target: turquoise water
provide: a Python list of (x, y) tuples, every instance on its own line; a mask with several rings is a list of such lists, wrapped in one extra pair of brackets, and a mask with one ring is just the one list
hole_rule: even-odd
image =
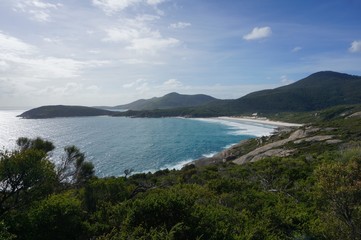
[(97, 176), (117, 176), (122, 175), (125, 169), (132, 169), (136, 172), (145, 172), (168, 168), (180, 168), (186, 163), (204, 156), (209, 156), (244, 139), (256, 136), (267, 135), (273, 130), (271, 126), (247, 125), (210, 119), (198, 119), (164, 118), (157, 119), (139, 118), (91, 117), (44, 119), (29, 120), (16, 118), (22, 111), (0, 111), (0, 146), (9, 149), (15, 148), (15, 142), (18, 137), (41, 137), (52, 141), (57, 147), (52, 156), (53, 162), (58, 162), (64, 147), (68, 145), (75, 145), (85, 152), (88, 160), (94, 163)]

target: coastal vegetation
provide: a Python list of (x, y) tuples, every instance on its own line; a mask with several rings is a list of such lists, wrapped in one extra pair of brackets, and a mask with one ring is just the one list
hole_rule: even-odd
[[(100, 240), (133, 239), (345, 239), (356, 240), (361, 238), (361, 77), (331, 72), (321, 72), (284, 87), (252, 93), (236, 100), (216, 100), (200, 106), (192, 107), (133, 110), (118, 112), (73, 106), (49, 106), (31, 110), (20, 117), (31, 118), (85, 116), (99, 115), (141, 117), (204, 117), (226, 115), (241, 115), (256, 112), (260, 116), (275, 120), (302, 123), (302, 127), (280, 127), (274, 135), (246, 140), (210, 158), (203, 158), (176, 171), (167, 169), (152, 173), (132, 174), (132, 169), (124, 169), (124, 176), (100, 178), (94, 174), (94, 167), (76, 146), (65, 146), (63, 156), (56, 160), (50, 158), (55, 146), (46, 140), (22, 138), (17, 140), (17, 149), (3, 150), (0, 155), (0, 239), (96, 239)], [(170, 98), (180, 96), (171, 93)]]
[[(361, 126), (359, 106), (352, 105), (331, 108), (317, 112), (296, 114), (290, 117), (309, 119), (306, 124), (299, 128), (284, 129), (272, 136), (253, 139), (234, 148), (232, 154), (216, 163), (204, 164), (191, 164), (178, 171), (165, 169), (154, 173), (130, 174), (132, 169), (124, 169), (125, 176), (117, 177), (99, 178), (95, 176), (93, 167), (85, 158), (83, 153), (75, 147), (66, 147), (62, 158), (56, 164), (48, 158), (55, 147), (47, 140), (22, 138), (17, 141), (17, 149), (2, 152), (0, 159), (0, 180), (1, 184), (0, 201), (0, 238), (7, 239), (215, 239), (361, 239)], [(254, 161), (250, 159), (243, 162), (236, 161), (246, 155), (271, 144), (286, 150), (296, 150), (285, 156), (264, 156)], [(276, 117), (291, 116), (285, 113)], [(320, 138), (320, 136), (333, 136), (329, 138)]]

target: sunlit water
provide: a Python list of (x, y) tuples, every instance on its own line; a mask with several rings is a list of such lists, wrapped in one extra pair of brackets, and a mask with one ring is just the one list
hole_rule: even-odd
[(140, 118), (94, 117), (61, 118), (49, 119), (22, 119), (15, 117), (23, 111), (13, 110), (2, 110), (0, 114), (0, 146), (7, 150), (15, 148), (15, 142), (18, 137), (27, 137), (31, 138), (39, 136), (53, 142), (57, 147), (52, 156), (52, 160), (56, 163), (61, 156), (63, 148), (68, 145), (75, 145), (85, 152), (88, 160), (94, 163), (97, 176), (117, 176), (122, 175), (125, 169), (132, 169), (136, 172), (145, 172), (168, 168), (180, 168), (186, 163), (204, 156), (210, 156), (243, 139), (270, 134), (273, 130), (272, 126), (258, 125), (248, 125), (211, 119), (156, 118), (158, 119)]

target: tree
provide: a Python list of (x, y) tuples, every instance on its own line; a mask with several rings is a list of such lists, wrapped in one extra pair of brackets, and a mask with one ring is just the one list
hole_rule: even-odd
[[(328, 203), (331, 208), (331, 212), (327, 212), (328, 217), (326, 219), (330, 220), (330, 226), (335, 224), (340, 226), (334, 226), (337, 230), (338, 235), (342, 234), (342, 239), (353, 239), (351, 240), (361, 239), (361, 169), (361, 149), (348, 150), (340, 156), (341, 161), (324, 164), (317, 169), (316, 174), (318, 180), (317, 185), (319, 191), (322, 198)], [(334, 220), (331, 218), (333, 217), (337, 218)]]
[(0, 239), (3, 240), (11, 240), (16, 238), (16, 236), (12, 234), (9, 231), (8, 233), (8, 229), (7, 227), (3, 221), (0, 221)]
[(52, 142), (45, 140), (42, 139), (38, 137), (34, 139), (30, 139), (25, 137), (19, 137), (16, 142), (20, 150), (20, 151), (24, 151), (28, 149), (34, 149), (42, 151), (47, 154), (55, 149), (55, 147)]
[(27, 233), (23, 233), (26, 237), (26, 239), (34, 239), (38, 240), (45, 239), (85, 239), (84, 234), (84, 227), (82, 222), (84, 218), (85, 214), (81, 206), (81, 201), (75, 198), (71, 192), (53, 195), (37, 203), (29, 210), (28, 215), (30, 222), (30, 228)]
[(126, 178), (135, 170), (131, 169), (125, 169), (124, 172), (125, 178)]
[(21, 207), (41, 198), (52, 192), (55, 183), (56, 177), (53, 164), (49, 161), (45, 152), (40, 150), (30, 148), (26, 149), (25, 148), (21, 151), (3, 152), (0, 156), (0, 216), (12, 209)]
[[(57, 169), (57, 174), (59, 182), (80, 185), (88, 180), (94, 176), (94, 167), (92, 163), (85, 160), (85, 154), (78, 149), (77, 147), (73, 146), (68, 146), (64, 148), (65, 155), (61, 158), (61, 162)], [(25, 137), (21, 137), (16, 141), (19, 148), (20, 152), (23, 152), (30, 149), (38, 150), (43, 152), (47, 155), (48, 154), (55, 149), (55, 147), (52, 142), (42, 139), (38, 137), (34, 139), (30, 139)]]
[(85, 155), (79, 149), (74, 146), (65, 147), (65, 155), (62, 159), (60, 166), (55, 171), (55, 165), (49, 160), (48, 155), (55, 147), (52, 142), (38, 138), (33, 139), (25, 138), (20, 138), (17, 140), (18, 150), (1, 152), (0, 155), (0, 216), (12, 209), (15, 209), (26, 205), (33, 201), (38, 200), (48, 195), (54, 191), (55, 187), (58, 183), (69, 183), (79, 186), (94, 176), (94, 167), (92, 163), (85, 161)]
[(73, 146), (68, 146), (64, 148), (65, 154), (62, 158), (61, 164), (57, 167), (57, 174), (59, 182), (80, 185), (92, 178), (94, 175), (94, 167), (92, 163), (85, 161), (85, 154), (81, 152), (77, 147)]

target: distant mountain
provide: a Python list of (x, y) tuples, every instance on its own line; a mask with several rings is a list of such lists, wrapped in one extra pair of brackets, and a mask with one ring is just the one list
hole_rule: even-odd
[(108, 111), (106, 110), (89, 107), (79, 106), (73, 106), (55, 105), (52, 105), (48, 106), (44, 106), (37, 108), (35, 108), (25, 112), (18, 116), (23, 118), (30, 119), (56, 118), (57, 117), (72, 117), (89, 116), (93, 116), (112, 115), (113, 113), (112, 111)]
[(174, 116), (205, 117), (227, 115), (247, 114), (256, 112), (263, 113), (292, 112), (312, 111), (338, 105), (353, 104), (357, 104), (361, 103), (361, 77), (329, 71), (324, 71), (315, 73), (290, 85), (285, 86), (273, 89), (254, 92), (240, 98), (233, 100), (217, 100), (201, 106), (196, 107), (151, 111), (135, 111), (127, 113), (121, 115), (134, 116), (143, 116), (151, 117)]
[(174, 92), (166, 95), (162, 97), (155, 97), (147, 100), (143, 99), (138, 100), (134, 102), (128, 104), (116, 106), (112, 108), (118, 109), (139, 110), (145, 110), (166, 109), (185, 107), (190, 107), (199, 106), (218, 100), (218, 99), (212, 97), (207, 95), (202, 94), (192, 95), (187, 95), (179, 94)]
[(261, 113), (296, 112), (314, 111), (338, 105), (357, 104), (361, 104), (361, 77), (329, 71), (326, 71), (313, 74), (292, 84), (274, 89), (254, 92), (240, 98), (233, 100), (219, 100), (206, 95), (183, 95), (176, 93), (171, 93), (159, 98), (154, 98), (146, 100), (142, 99), (129, 104), (116, 106), (114, 109), (128, 109), (131, 111), (123, 112), (114, 112), (95, 108), (75, 106), (46, 106), (28, 111), (20, 115), (20, 117), (27, 118), (39, 118), (106, 115), (117, 116), (146, 117), (171, 117), (175, 116), (198, 117), (209, 117), (227, 115), (247, 114), (256, 112)]

